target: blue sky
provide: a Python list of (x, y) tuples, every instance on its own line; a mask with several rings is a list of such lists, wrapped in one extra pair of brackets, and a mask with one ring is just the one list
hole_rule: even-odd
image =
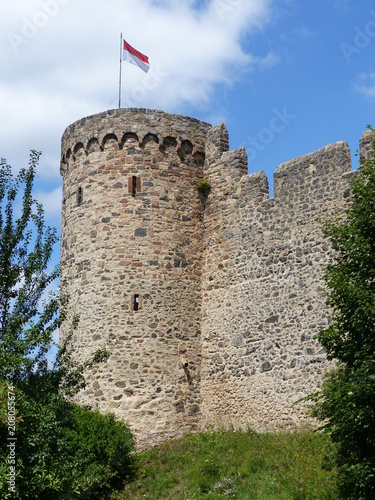
[[(375, 5), (370, 2), (331, 2), (327, 0), (291, 2), (262, 31), (245, 37), (243, 46), (258, 53), (268, 49), (275, 55), (275, 64), (266, 70), (253, 72), (247, 76), (246, 81), (239, 82), (227, 122), (232, 138), (231, 146), (236, 147), (240, 144), (249, 147), (249, 137), (262, 137), (262, 128), (269, 128), (275, 109), (280, 110), (286, 109), (291, 117), (281, 132), (272, 134), (263, 133), (263, 139), (269, 139), (267, 143), (258, 140), (258, 148), (251, 148), (256, 157), (249, 162), (249, 171), (264, 169), (270, 178), (278, 164), (297, 156), (302, 155), (335, 141), (347, 140), (353, 152), (358, 146), (358, 139), (368, 123), (374, 124), (375, 100)], [(255, 156), (248, 151), (249, 160)], [(244, 126), (241, 133), (239, 122)]]
[(171, 113), (181, 113), (216, 124), (224, 121), (229, 131), (231, 149), (245, 145), (249, 159), (249, 172), (265, 171), (272, 187), (272, 175), (279, 164), (339, 140), (346, 140), (354, 153), (361, 135), (368, 123), (375, 124), (375, 6), (372, 0), (199, 0), (19, 0), (3, 5), (0, 23), (0, 154), (16, 169), (27, 163), (30, 148), (43, 151), (35, 192), (45, 206), (48, 224), (60, 227), (61, 181), (59, 174), (60, 140), (65, 128), (80, 117), (118, 107), (119, 44), (121, 31), (129, 43), (150, 57), (151, 69), (147, 75), (133, 65), (123, 63), (122, 105), (127, 106), (161, 109)]

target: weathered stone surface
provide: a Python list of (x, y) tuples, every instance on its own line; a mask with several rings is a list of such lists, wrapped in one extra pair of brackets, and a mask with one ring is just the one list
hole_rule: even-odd
[[(121, 109), (87, 117), (69, 126), (63, 135), (61, 169), (63, 180), (62, 242), (61, 248), (62, 280), (70, 297), (70, 315), (79, 313), (80, 323), (72, 341), (77, 362), (86, 359), (99, 347), (106, 347), (111, 353), (109, 360), (87, 372), (87, 388), (78, 395), (79, 402), (97, 405), (103, 411), (111, 411), (131, 425), (140, 448), (198, 429), (218, 425), (251, 426), (259, 430), (283, 428), (303, 423), (309, 419), (303, 405), (292, 406), (294, 402), (317, 388), (329, 364), (314, 337), (328, 319), (322, 275), (331, 254), (330, 245), (324, 240), (321, 223), (350, 202), (351, 154), (346, 143), (339, 142), (279, 166), (274, 175), (274, 198), (269, 199), (267, 178), (263, 172), (247, 175), (246, 150), (230, 151), (227, 130), (223, 124), (214, 127), (190, 118), (144, 109)], [(202, 177), (210, 178), (211, 191), (203, 201), (195, 186)], [(368, 154), (369, 135), (363, 135), (363, 154)], [(68, 320), (61, 330), (62, 340), (70, 329)]]
[(139, 237), (143, 237), (147, 236), (147, 228), (138, 228), (136, 229), (135, 230), (134, 235)]
[[(279, 166), (274, 174), (274, 198), (269, 198), (267, 180), (263, 172), (247, 175), (244, 167), (238, 172), (231, 159), (242, 155), (242, 151), (222, 152), (222, 143), (217, 143), (224, 132), (221, 126), (209, 131), (206, 149), (205, 176), (210, 177), (211, 187), (204, 214), (204, 266), (202, 280), (202, 372), (201, 376), (202, 426), (220, 425), (251, 426), (258, 430), (274, 429), (297, 425), (310, 420), (303, 405), (291, 405), (301, 397), (316, 390), (324, 372), (329, 366), (314, 337), (327, 324), (328, 318), (322, 274), (330, 256), (330, 245), (323, 239), (321, 221), (329, 219), (335, 211), (346, 207), (349, 201), (351, 165), (349, 148), (345, 142), (339, 142)], [(226, 360), (218, 370), (217, 357)], [(244, 345), (237, 346), (237, 338), (244, 338)], [(231, 332), (237, 332), (231, 342)], [(243, 363), (244, 370), (237, 369)]]

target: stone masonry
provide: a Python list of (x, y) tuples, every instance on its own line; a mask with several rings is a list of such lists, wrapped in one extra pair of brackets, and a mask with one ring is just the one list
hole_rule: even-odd
[[(229, 151), (228, 131), (223, 124), (215, 127), (191, 118), (146, 109), (122, 109), (105, 112), (82, 119), (67, 128), (62, 139), (61, 173), (63, 177), (63, 196), (61, 253), (63, 290), (70, 295), (70, 318), (78, 313), (80, 320), (72, 340), (75, 359), (79, 362), (89, 358), (98, 347), (106, 347), (111, 353), (109, 360), (87, 371), (87, 387), (76, 397), (80, 403), (95, 405), (103, 412), (111, 412), (131, 425), (140, 449), (188, 432), (225, 425), (250, 426), (258, 430), (288, 428), (310, 421), (304, 405), (293, 402), (318, 388), (328, 364), (323, 350), (314, 338), (320, 327), (327, 325), (328, 319), (322, 275), (330, 256), (330, 247), (322, 235), (322, 222), (349, 204), (351, 168), (350, 152), (346, 142), (339, 142), (279, 166), (274, 174), (274, 198), (269, 197), (268, 182), (264, 172), (248, 175), (246, 150)], [(207, 196), (198, 192), (197, 182), (208, 177), (212, 189)], [(361, 155), (369, 155), (370, 135), (365, 133), (361, 141)], [(69, 318), (61, 329), (61, 339), (66, 336), (70, 326)]]

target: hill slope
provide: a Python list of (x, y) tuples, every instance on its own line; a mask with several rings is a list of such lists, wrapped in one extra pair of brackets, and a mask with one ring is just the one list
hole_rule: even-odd
[(139, 455), (139, 471), (137, 479), (125, 488), (120, 499), (184, 499), (189, 500), (211, 498), (260, 499), (284, 500), (315, 499), (338, 499), (335, 483), (335, 471), (333, 467), (334, 449), (328, 437), (309, 431), (290, 433), (269, 433), (259, 434), (250, 431), (228, 431), (208, 432), (165, 443)]

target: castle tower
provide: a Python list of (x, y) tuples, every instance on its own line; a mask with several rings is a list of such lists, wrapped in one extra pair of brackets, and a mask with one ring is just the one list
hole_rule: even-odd
[[(197, 182), (203, 175), (206, 136), (211, 126), (194, 119), (143, 109), (123, 109), (105, 112), (82, 119), (69, 126), (62, 136), (61, 173), (63, 177), (63, 197), (61, 255), (61, 278), (65, 291), (69, 294), (71, 315), (79, 314), (80, 322), (72, 340), (77, 361), (87, 360), (98, 347), (106, 347), (111, 353), (109, 360), (90, 370), (87, 375), (88, 386), (79, 395), (79, 402), (97, 404), (101, 411), (110, 411), (129, 423), (138, 438), (138, 446), (154, 444), (159, 441), (198, 428), (200, 406), (201, 286), (203, 233), (203, 205), (196, 187)], [(71, 323), (67, 320), (61, 330), (61, 339), (66, 336)]]

